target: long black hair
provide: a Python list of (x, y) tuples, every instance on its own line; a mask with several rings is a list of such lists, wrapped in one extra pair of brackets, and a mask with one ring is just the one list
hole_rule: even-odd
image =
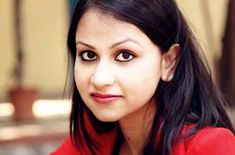
[[(196, 42), (192, 33), (183, 16), (177, 6), (175, 0), (86, 0), (80, 0), (75, 9), (71, 23), (68, 36), (68, 47), (71, 55), (73, 66), (75, 61), (76, 55), (75, 35), (78, 23), (81, 18), (86, 11), (91, 8), (95, 8), (106, 14), (112, 15), (116, 19), (130, 23), (137, 27), (150, 38), (153, 43), (160, 47), (162, 53), (167, 52), (172, 45), (176, 43), (180, 45), (180, 50), (178, 58), (178, 63), (174, 77), (170, 82), (165, 82), (161, 80), (155, 93), (157, 100), (157, 111), (155, 115), (149, 135), (146, 140), (143, 150), (143, 155), (157, 154), (161, 155), (172, 154), (172, 145), (178, 140), (175, 140), (183, 137), (178, 137), (179, 132), (185, 124), (194, 124), (193, 128), (187, 132), (187, 135), (193, 135), (199, 130), (206, 126), (219, 127), (224, 127), (230, 129), (233, 133), (234, 130), (224, 108), (226, 101), (213, 83), (209, 70), (201, 53), (200, 47)], [(107, 123), (99, 121), (85, 105), (73, 81), (72, 108), (70, 123), (70, 132), (72, 140), (76, 147), (81, 147), (85, 144), (94, 153), (99, 150), (98, 144), (96, 144), (86, 130), (84, 114), (85, 112), (96, 132), (100, 134), (111, 131), (118, 126), (116, 122)], [(121, 135), (120, 135), (113, 149), (113, 154), (120, 149)], [(159, 129), (161, 132), (160, 140), (156, 140)]]

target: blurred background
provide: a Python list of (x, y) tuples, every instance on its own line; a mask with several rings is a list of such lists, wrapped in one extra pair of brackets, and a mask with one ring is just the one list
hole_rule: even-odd
[[(70, 90), (65, 85), (68, 73), (67, 52), (66, 42), (71, 13), (76, 0), (42, 0), (38, 1), (32, 0), (1, 0), (0, 3), (0, 100), (0, 155), (14, 155), (18, 154), (31, 155), (43, 155), (48, 154), (61, 144), (64, 138), (68, 135), (70, 106), (69, 94)], [(204, 51), (216, 85), (223, 91), (231, 102), (227, 109), (229, 115), (235, 126), (235, 29), (235, 17), (235, 0), (196, 0), (192, 1), (184, 0), (177, 0), (181, 10), (186, 17), (191, 27)], [(67, 84), (70, 82), (68, 77)]]

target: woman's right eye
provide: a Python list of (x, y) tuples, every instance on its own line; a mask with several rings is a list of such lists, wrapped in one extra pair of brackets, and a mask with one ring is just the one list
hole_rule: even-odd
[(93, 61), (97, 59), (96, 53), (92, 51), (88, 50), (84, 51), (83, 51), (79, 54), (82, 60), (87, 61)]

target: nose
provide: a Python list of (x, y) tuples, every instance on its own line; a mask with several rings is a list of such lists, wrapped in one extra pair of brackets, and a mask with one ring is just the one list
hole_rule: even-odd
[(113, 71), (111, 66), (108, 64), (103, 63), (99, 63), (93, 73), (90, 80), (91, 80), (91, 83), (95, 88), (100, 89), (104, 87), (110, 86), (114, 84), (115, 80), (115, 78), (112, 71)]

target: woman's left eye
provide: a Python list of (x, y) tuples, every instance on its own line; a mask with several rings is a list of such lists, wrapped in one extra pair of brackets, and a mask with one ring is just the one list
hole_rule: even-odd
[(124, 50), (120, 52), (119, 53), (116, 57), (115, 60), (118, 61), (123, 62), (127, 62), (133, 59), (135, 56), (128, 51), (126, 50)]

